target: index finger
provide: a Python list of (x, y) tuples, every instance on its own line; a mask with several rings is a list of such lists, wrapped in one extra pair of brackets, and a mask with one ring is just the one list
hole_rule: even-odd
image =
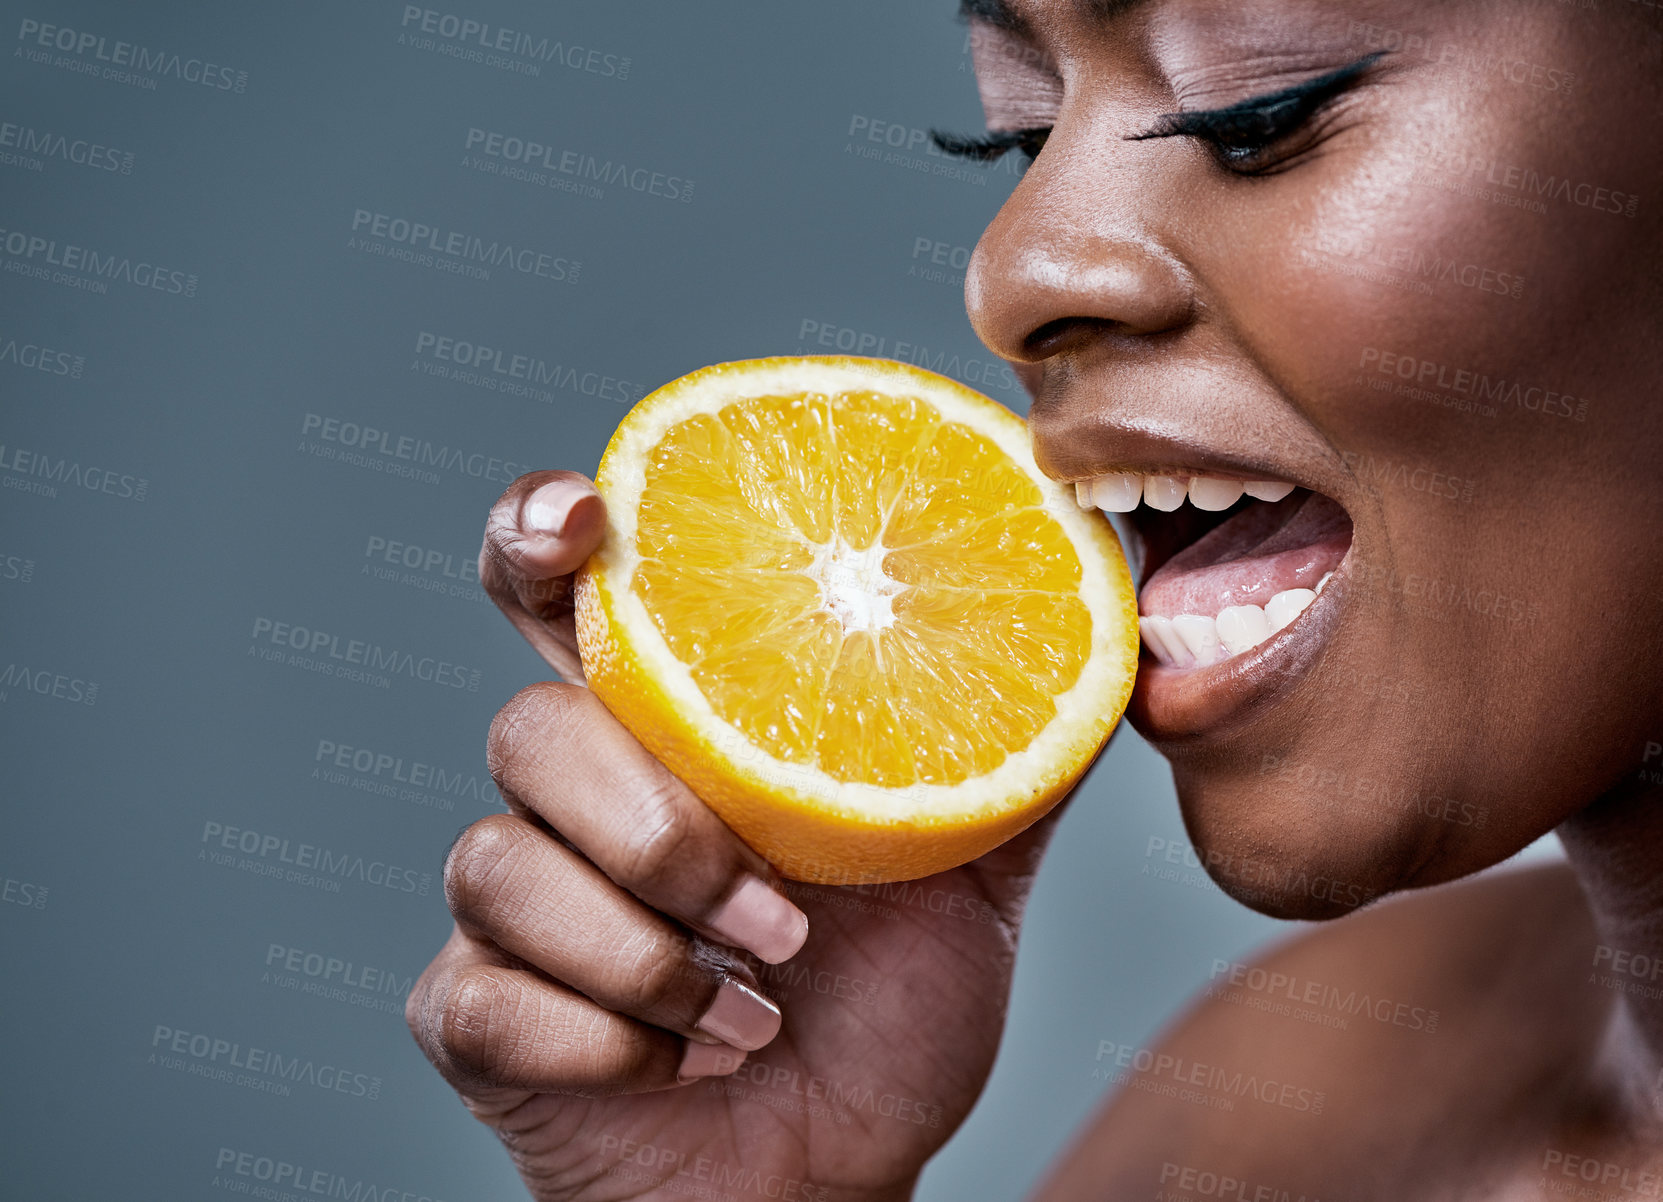
[(768, 963), (779, 963), (797, 953), (807, 936), (808, 918), (773, 885), (778, 877), (764, 859), (746, 844), (682, 781), (643, 747), (592, 692), (547, 682), (523, 689), (493, 720), (488, 741), (488, 766), (505, 800), (536, 815), (622, 889), (652, 908), (725, 944), (744, 948)]
[(494, 504), (488, 517), (479, 562), (480, 583), (505, 615), (549, 663), (568, 681), (584, 681), (571, 622), (571, 575), (601, 543), (606, 525), (605, 504), (590, 479), (576, 472), (549, 470), (526, 474), (516, 479)]

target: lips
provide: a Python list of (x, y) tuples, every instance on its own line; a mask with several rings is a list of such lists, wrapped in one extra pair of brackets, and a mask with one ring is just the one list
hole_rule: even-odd
[(1352, 543), (1352, 523), (1344, 508), (1327, 496), (1277, 480), (1244, 481), (1209, 475), (1107, 473), (1078, 483), (1080, 502), (1127, 518), (1133, 527), (1133, 558), (1142, 553), (1144, 581), (1139, 596), (1140, 630), (1145, 648), (1161, 667), (1183, 671), (1207, 668), (1298, 632), (1299, 620), (1324, 589)]

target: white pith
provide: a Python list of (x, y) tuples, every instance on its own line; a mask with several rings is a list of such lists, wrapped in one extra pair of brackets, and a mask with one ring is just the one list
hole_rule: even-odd
[(908, 586), (890, 577), (882, 567), (887, 550), (879, 539), (864, 550), (855, 549), (838, 535), (831, 542), (818, 546), (813, 564), (803, 573), (820, 586), (824, 607), (837, 618), (845, 634), (860, 631), (874, 633), (888, 628), (894, 622), (893, 599)]

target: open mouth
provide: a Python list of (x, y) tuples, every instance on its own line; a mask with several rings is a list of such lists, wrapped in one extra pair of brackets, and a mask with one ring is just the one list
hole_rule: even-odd
[(1280, 480), (1247, 481), (1211, 475), (1153, 475), (1115, 471), (1075, 483), (1081, 507), (1100, 509), (1123, 520), (1116, 523), (1124, 531), (1130, 525), (1129, 556), (1141, 564), (1140, 629), (1143, 646), (1162, 667), (1181, 670), (1206, 667), (1248, 652), (1282, 635), (1315, 601), (1345, 557), (1352, 540), (1352, 520), (1336, 500)]

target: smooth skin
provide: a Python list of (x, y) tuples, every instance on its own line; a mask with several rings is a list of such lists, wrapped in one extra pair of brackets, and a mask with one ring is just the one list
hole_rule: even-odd
[[(1059, 480), (1122, 469), (1289, 479), (1338, 499), (1354, 520), (1353, 546), (1295, 670), (1269, 655), (1183, 675), (1145, 665), (1129, 716), (1172, 763), (1187, 829), (1222, 888), (1267, 914), (1328, 921), (1260, 958), (1273, 987), (1220, 981), (1144, 1056), (1100, 1047), (1096, 1068), (1121, 1087), (1036, 1190), (1039, 1199), (1205, 1198), (1494, 1199), (1663, 1197), (1663, 991), (1636, 966), (1663, 963), (1663, 550), (1663, 409), (1654, 396), (1663, 372), (1663, 11), (1631, 0), (1599, 0), (1599, 8), (1540, 0), (1147, 0), (1139, 5), (1026, 0), (973, 6), (978, 77), (991, 129), (1051, 129), (1039, 156), (979, 244), (965, 288), (976, 332), (1030, 383), (1036, 457)], [(445, 866), (456, 931), (413, 990), (406, 1013), (419, 1043), (476, 1115), (497, 1130), (537, 1199), (686, 1198), (690, 1190), (822, 1200), (908, 1197), (924, 1164), (974, 1104), (997, 1050), (1022, 908), (1055, 816), (978, 862), (922, 883), (920, 895), (956, 902), (878, 907), (857, 891), (785, 886), (576, 683), (535, 685), (509, 702), (490, 732), (490, 765), (513, 810), (464, 831)], [(568, 576), (599, 540), (605, 509), (582, 476), (544, 471), (515, 482), (489, 518), (481, 578), (506, 614), (566, 681), (579, 681)], [(1228, 106), (1338, 69), (1379, 48), (1390, 53), (1271, 153), (1275, 170), (1246, 176), (1193, 136), (1129, 140), (1172, 111)], [(718, 1068), (699, 1024), (725, 978), (758, 986), (782, 1003), (779, 1035)], [(1445, 404), (1461, 371), (1536, 387), (1535, 403)], [(1558, 828), (1570, 864), (1460, 881)], [(1383, 355), (1448, 368), (1418, 394), (1397, 392)], [(778, 932), (795, 921), (782, 896), (807, 917), (807, 942), (781, 966)], [(1471, 482), (1464, 502), (1413, 484), (1430, 473)], [(1527, 172), (1573, 184), (1528, 208)], [(1549, 410), (1545, 391), (1588, 400), (1581, 418)]]

